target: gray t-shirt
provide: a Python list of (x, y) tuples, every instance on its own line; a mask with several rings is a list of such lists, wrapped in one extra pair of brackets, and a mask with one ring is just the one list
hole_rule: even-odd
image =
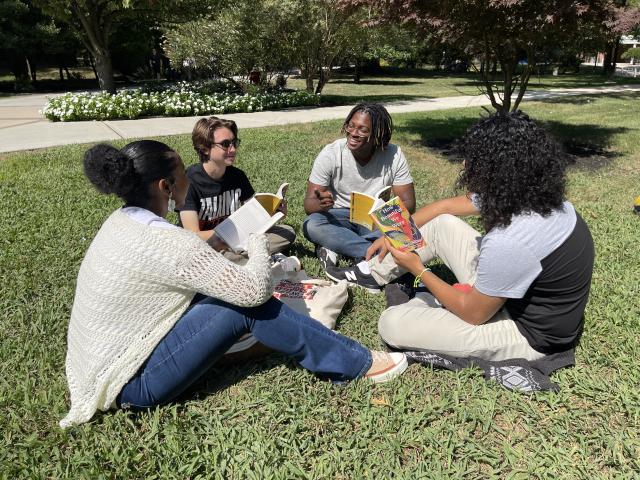
[(328, 187), (334, 198), (334, 206), (338, 208), (348, 208), (350, 204), (350, 195), (352, 191), (356, 191), (372, 195), (385, 187), (392, 185), (404, 185), (413, 183), (406, 159), (398, 146), (389, 144), (385, 150), (376, 150), (372, 158), (366, 165), (362, 166), (357, 162), (346, 145), (346, 139), (340, 139), (324, 147), (315, 160), (312, 169), (309, 179), (311, 183)]
[[(575, 228), (576, 222), (576, 213), (571, 203), (566, 200), (560, 208), (545, 218), (536, 213), (518, 215), (513, 218), (511, 224), (505, 228), (495, 228), (485, 235), (481, 242), (475, 288), (485, 295), (509, 298), (523, 298), (530, 286), (542, 271), (541, 261), (563, 244)], [(472, 199), (477, 205), (477, 198)]]

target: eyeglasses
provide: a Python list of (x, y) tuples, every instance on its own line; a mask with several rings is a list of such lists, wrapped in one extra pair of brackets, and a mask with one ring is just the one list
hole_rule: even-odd
[(215, 142), (212, 144), (218, 146), (226, 150), (228, 150), (232, 145), (235, 149), (239, 147), (241, 142), (240, 139), (236, 138), (232, 140), (224, 140), (220, 142)]
[(348, 134), (352, 135), (357, 132), (359, 134), (363, 136), (369, 136), (371, 133), (369, 129), (365, 127), (358, 127), (356, 128), (354, 124), (350, 123), (344, 127), (344, 129)]

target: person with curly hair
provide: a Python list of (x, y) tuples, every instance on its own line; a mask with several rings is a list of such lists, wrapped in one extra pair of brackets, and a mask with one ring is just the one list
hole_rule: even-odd
[[(384, 237), (375, 242), (368, 251), (370, 273), (351, 272), (356, 284), (381, 286), (408, 272), (429, 291), (416, 293), (413, 288), (404, 295), (404, 302), (388, 307), (379, 318), (379, 332), (385, 343), (398, 349), (423, 349), (459, 357), (473, 356), (494, 361), (517, 358), (537, 360), (547, 355), (573, 348), (581, 335), (589, 293), (594, 260), (594, 246), (588, 227), (565, 196), (565, 158), (561, 149), (547, 132), (522, 113), (494, 114), (471, 127), (458, 145), (458, 153), (464, 160), (459, 185), (471, 193), (431, 203), (417, 211), (413, 217), (427, 244), (414, 253), (395, 250)], [(424, 266), (437, 256), (448, 266), (461, 284), (450, 286)], [(457, 216), (480, 215), (486, 234), (482, 235)], [(387, 300), (395, 298), (401, 290), (398, 285), (388, 285)], [(340, 278), (349, 269), (332, 269), (332, 276)]]
[(388, 380), (400, 374), (408, 364), (402, 353), (373, 352), (355, 341), (332, 331), (310, 317), (297, 313), (273, 297), (273, 284), (267, 237), (263, 234), (250, 236), (248, 244), (248, 260), (244, 267), (229, 261), (196, 233), (169, 223), (165, 218), (168, 212), (184, 203), (189, 183), (182, 160), (173, 149), (160, 141), (143, 140), (129, 143), (120, 150), (105, 144), (92, 146), (84, 156), (84, 171), (89, 180), (101, 193), (118, 195), (125, 203), (107, 218), (93, 239), (80, 266), (67, 337), (66, 373), (72, 407), (60, 424), (63, 428), (88, 421), (99, 410), (114, 408), (144, 409), (171, 402), (216, 363), (241, 336), (249, 332), (263, 345), (289, 356), (305, 368), (337, 383), (364, 377), (376, 382)]
[(380, 104), (360, 103), (353, 108), (345, 119), (341, 131), (346, 137), (325, 146), (315, 160), (307, 184), (304, 206), (307, 216), (303, 223), (303, 231), (306, 238), (316, 246), (316, 253), (324, 269), (337, 265), (339, 255), (360, 261), (364, 258), (371, 243), (379, 237), (381, 233), (350, 221), (350, 194), (355, 191), (371, 195), (391, 185), (393, 194), (400, 197), (411, 212), (415, 211), (415, 195), (413, 182), (406, 159), (400, 147), (390, 143), (393, 130), (393, 122), (387, 110)]

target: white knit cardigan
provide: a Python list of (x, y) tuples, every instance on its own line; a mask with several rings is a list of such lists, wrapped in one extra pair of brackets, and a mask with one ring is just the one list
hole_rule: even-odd
[(71, 409), (59, 425), (63, 428), (88, 421), (97, 410), (106, 410), (112, 407), (118, 394), (184, 312), (197, 291), (239, 306), (257, 306), (267, 301), (272, 293), (271, 273), (265, 235), (252, 236), (248, 245), (249, 260), (243, 268), (228, 261), (194, 233), (180, 228), (160, 228), (138, 223), (118, 209), (104, 223), (91, 244), (80, 267), (67, 338), (66, 374), (70, 391)]

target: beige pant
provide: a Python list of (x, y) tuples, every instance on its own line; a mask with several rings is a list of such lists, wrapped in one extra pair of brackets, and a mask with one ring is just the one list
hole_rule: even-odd
[[(276, 225), (269, 229), (265, 234), (269, 242), (269, 253), (272, 254), (284, 251), (292, 245), (296, 237), (296, 234), (293, 228), (287, 225)], [(223, 254), (228, 260), (239, 265), (245, 265), (248, 260), (247, 252), (242, 252), (238, 253), (230, 251), (225, 251)]]
[[(545, 356), (530, 346), (506, 311), (502, 309), (484, 324), (476, 326), (466, 322), (439, 305), (435, 298), (429, 293), (419, 293), (407, 303), (388, 308), (380, 316), (378, 328), (382, 339), (391, 346), (404, 349), (426, 349), (458, 357), (474, 356), (493, 361), (516, 358), (535, 360)], [(450, 268), (460, 283), (475, 284), (481, 235), (464, 221), (452, 215), (440, 215), (419, 229), (427, 244), (417, 252), (425, 265), (437, 256)], [(380, 263), (376, 258), (370, 261), (371, 272), (378, 284), (385, 284), (406, 272), (395, 264), (390, 254)]]

